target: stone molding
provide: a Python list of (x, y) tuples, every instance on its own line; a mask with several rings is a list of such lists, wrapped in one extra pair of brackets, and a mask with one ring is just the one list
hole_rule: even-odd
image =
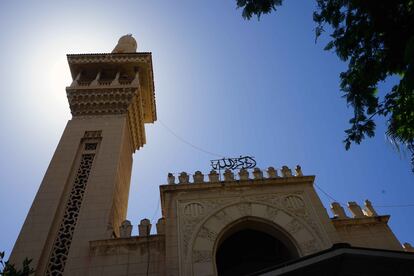
[(121, 53), (123, 54), (115, 53), (106, 53), (84, 54), (68, 54), (67, 57), (69, 64), (76, 64), (99, 63), (118, 63), (133, 62), (148, 63), (152, 66), (152, 62), (151, 53), (147, 52), (143, 52), (139, 53)]
[(121, 238), (102, 240), (90, 241), (89, 245), (91, 256), (107, 256), (116, 255), (132, 251), (139, 251), (146, 254), (149, 245), (151, 246), (151, 250), (155, 247), (160, 254), (165, 254), (165, 235), (152, 235), (145, 237), (140, 237), (136, 236), (125, 238)]
[(335, 227), (348, 226), (357, 225), (378, 224), (387, 224), (389, 220), (390, 216), (388, 215), (382, 215), (378, 216), (372, 217), (350, 218), (335, 218), (331, 219), (332, 222)]
[(117, 88), (113, 87), (92, 89), (87, 89), (67, 87), (67, 95), (71, 111), (74, 117), (109, 115), (117, 115), (126, 114), (134, 149), (136, 150), (143, 146), (146, 141), (143, 114), (143, 104), (141, 94), (139, 91), (139, 87), (133, 87)]

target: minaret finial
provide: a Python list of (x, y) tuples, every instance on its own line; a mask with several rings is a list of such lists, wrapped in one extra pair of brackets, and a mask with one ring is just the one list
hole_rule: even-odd
[(118, 43), (112, 52), (113, 53), (135, 53), (137, 50), (137, 44), (136, 40), (132, 37), (132, 34), (128, 34), (123, 36), (119, 39)]

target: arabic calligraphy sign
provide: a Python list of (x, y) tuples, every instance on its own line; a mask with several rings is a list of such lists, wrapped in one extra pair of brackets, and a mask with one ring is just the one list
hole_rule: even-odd
[(211, 160), (211, 167), (215, 170), (229, 169), (233, 170), (240, 169), (246, 169), (253, 168), (256, 166), (256, 162), (253, 157), (247, 156), (241, 156), (237, 158), (224, 158), (215, 160)]

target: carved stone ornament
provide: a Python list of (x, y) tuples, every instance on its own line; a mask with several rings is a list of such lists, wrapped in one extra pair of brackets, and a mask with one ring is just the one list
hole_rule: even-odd
[(186, 205), (184, 209), (184, 215), (192, 217), (197, 217), (203, 214), (204, 208), (202, 204), (198, 203), (190, 203)]
[(194, 183), (203, 183), (204, 181), (204, 176), (201, 171), (196, 171), (193, 176)]
[(209, 177), (209, 181), (212, 182), (218, 182), (219, 180), (219, 176), (217, 172), (218, 171), (212, 170), (211, 170), (208, 176)]
[(123, 221), (120, 227), (120, 237), (122, 238), (126, 238), (131, 237), (132, 229), (133, 227), (130, 221), (128, 220), (124, 220), (126, 221)]
[(305, 205), (301, 197), (300, 197), (296, 195), (290, 195), (284, 198), (284, 200), (285, 206), (289, 209), (295, 212), (300, 213), (303, 215), (306, 211)]
[(188, 184), (189, 182), (189, 175), (185, 172), (181, 172), (178, 178), (179, 179), (179, 183), (182, 184)]
[(278, 177), (277, 172), (277, 170), (273, 167), (269, 167), (267, 170), (268, 178), (274, 178)]
[(223, 175), (224, 177), (224, 181), (234, 181), (234, 176), (233, 172), (229, 169), (226, 169)]
[(239, 174), (240, 181), (241, 180), (249, 180), (249, 174), (248, 170), (243, 168), (244, 169), (240, 169)]
[(167, 183), (170, 185), (175, 184), (175, 177), (172, 173), (168, 173), (167, 179)]
[(62, 275), (64, 270), (69, 251), (74, 233), (83, 199), (85, 193), (88, 180), (95, 154), (82, 154), (81, 159), (71, 191), (67, 202), (62, 220), (61, 220), (58, 232), (53, 244), (52, 250), (47, 265), (46, 275)]
[(281, 170), (282, 176), (285, 177), (292, 177), (292, 173), (291, 168), (290, 170), (287, 166), (283, 166)]
[(296, 176), (303, 176), (302, 170), (300, 165), (297, 165), (295, 169)]
[(212, 252), (210, 251), (202, 251), (197, 250), (193, 251), (193, 262), (196, 263), (200, 263), (211, 262), (212, 260)]
[(253, 173), (254, 177), (256, 180), (259, 179), (263, 179), (263, 172), (258, 168), (254, 168)]

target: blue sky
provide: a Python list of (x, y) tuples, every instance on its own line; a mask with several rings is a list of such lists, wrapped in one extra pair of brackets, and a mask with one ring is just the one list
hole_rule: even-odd
[[(325, 38), (315, 44), (313, 16), (314, 1), (288, 1), (275, 13), (257, 20), (245, 21), (233, 0), (199, 1), (0, 1), (0, 80), (1, 86), (0, 117), (0, 164), (1, 168), (0, 197), (1, 222), (0, 251), (10, 252), (15, 241), (70, 114), (64, 87), (71, 81), (65, 55), (69, 53), (111, 52), (121, 34), (132, 33), (137, 40), (139, 51), (152, 51), (153, 57), (158, 118), (182, 138), (206, 150), (227, 156), (254, 155), (260, 168), (301, 165), (305, 175), (316, 175), (316, 183), (340, 202), (371, 200), (374, 206), (413, 204), (414, 176), (410, 171), (408, 158), (396, 153), (384, 135), (385, 122), (379, 120), (376, 137), (345, 151), (342, 142), (352, 112), (341, 97), (338, 74), (347, 67), (332, 53), (323, 51)], [(196, 150), (176, 138), (160, 122), (147, 126), (147, 145), (135, 154), (129, 202), (128, 218), (136, 225), (144, 217), (156, 220), (159, 216), (159, 185), (166, 183), (167, 173), (210, 171), (209, 160), (215, 157)], [(390, 226), (401, 242), (414, 242), (413, 207), (377, 207), (378, 214), (391, 214)], [(330, 199), (319, 192), (321, 198), (328, 210)], [(382, 83), (381, 88), (386, 89), (391, 83)]]

